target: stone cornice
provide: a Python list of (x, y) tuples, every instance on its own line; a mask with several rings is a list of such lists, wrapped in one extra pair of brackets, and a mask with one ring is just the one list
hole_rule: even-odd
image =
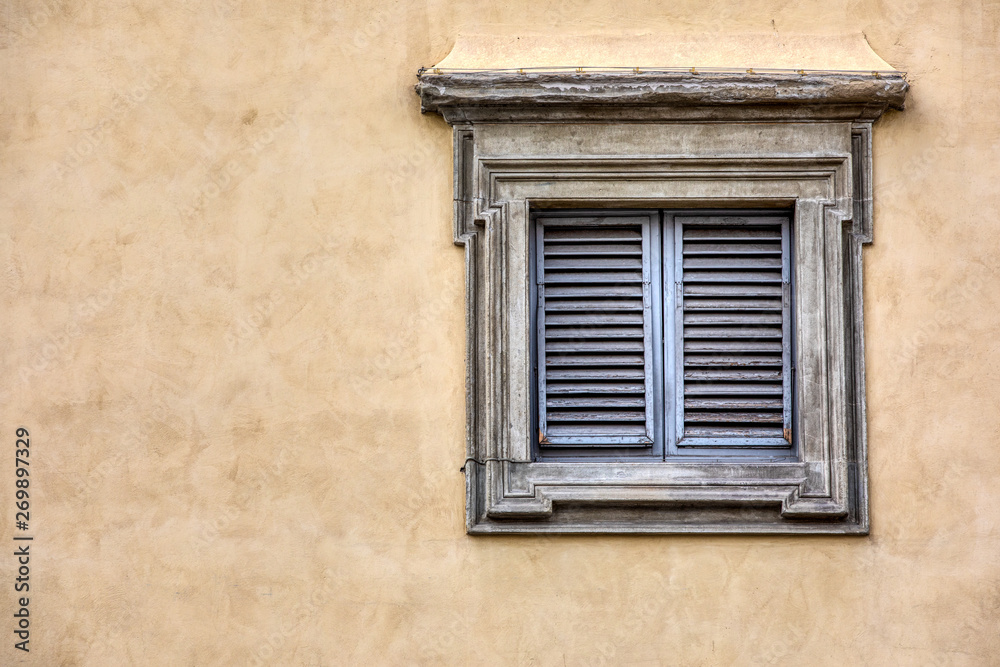
[(805, 120), (874, 121), (889, 109), (902, 109), (908, 86), (904, 74), (897, 72), (836, 72), (782, 71), (760, 72), (645, 71), (641, 70), (602, 72), (511, 70), (466, 71), (434, 69), (420, 71), (416, 92), (421, 96), (422, 111), (440, 113), (448, 122), (561, 121), (746, 120)]

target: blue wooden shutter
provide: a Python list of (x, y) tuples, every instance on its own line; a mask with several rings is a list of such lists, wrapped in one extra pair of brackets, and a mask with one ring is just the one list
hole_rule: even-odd
[(657, 216), (540, 216), (536, 218), (537, 360), (539, 446), (541, 450), (586, 447), (605, 451), (615, 448), (650, 448), (654, 442), (654, 384), (653, 333), (651, 284), (651, 237)]
[(679, 447), (737, 448), (791, 448), (792, 399), (791, 349), (790, 226), (788, 218), (773, 216), (678, 216), (674, 218), (676, 308), (676, 366), (678, 406), (675, 412)]

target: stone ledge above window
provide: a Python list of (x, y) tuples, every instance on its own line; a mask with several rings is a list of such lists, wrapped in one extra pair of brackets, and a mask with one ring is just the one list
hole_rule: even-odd
[[(708, 37), (691, 41), (656, 38), (504, 39), (480, 37), (462, 39), (442, 63), (421, 71), (417, 87), (423, 110), (440, 113), (454, 128), (455, 241), (467, 251), (467, 529), (469, 533), (794, 533), (867, 534), (868, 508), (861, 247), (871, 241), (871, 124), (888, 109), (901, 109), (907, 89), (905, 78), (871, 52), (863, 38)], [(798, 443), (796, 461), (546, 462), (533, 459), (531, 281), (529, 276), (531, 212), (544, 209), (782, 209), (792, 211), (796, 387), (793, 431)]]
[[(819, 120), (874, 121), (888, 109), (902, 109), (908, 85), (903, 74), (893, 69), (872, 52), (863, 38), (811, 38), (792, 47), (769, 36), (747, 38), (743, 48), (754, 53), (745, 66), (704, 64), (720, 61), (701, 42), (669, 41), (673, 49), (655, 48), (666, 40), (657, 38), (650, 49), (641, 37), (604, 45), (606, 49), (616, 47), (617, 63), (626, 53), (635, 58), (665, 58), (629, 66), (588, 65), (583, 63), (606, 62), (612, 57), (594, 50), (583, 38), (563, 39), (562, 58), (579, 58), (577, 66), (523, 65), (547, 61), (515, 54), (517, 38), (460, 37), (453, 52), (437, 66), (421, 70), (417, 87), (423, 111), (440, 113), (449, 123), (599, 120)], [(508, 51), (497, 57), (510, 62), (522, 62), (522, 66), (478, 68), (488, 55)], [(813, 64), (802, 53), (823, 54), (826, 48), (826, 66), (814, 70), (800, 63)]]
[(650, 72), (643, 70), (633, 73), (601, 72), (445, 72), (423, 72), (418, 85), (424, 111), (438, 112), (451, 123), (461, 122), (534, 121), (552, 118), (565, 121), (602, 120), (839, 120), (874, 121), (888, 109), (901, 109), (907, 85), (900, 73), (776, 72), (731, 73), (717, 72)]

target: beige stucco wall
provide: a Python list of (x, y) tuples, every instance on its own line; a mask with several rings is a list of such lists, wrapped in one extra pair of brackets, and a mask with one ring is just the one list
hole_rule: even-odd
[[(654, 2), (641, 0), (297, 2), (260, 1), (87, 3), (70, 0), (11, 0), (3, 6), (0, 36), (0, 346), (4, 354), (0, 408), (2, 539), (12, 546), (14, 429), (23, 424), (32, 434), (31, 654), (13, 650), (13, 546), (0, 559), (0, 664), (74, 665), (609, 664), (747, 665), (754, 664), (990, 665), (1000, 663), (1000, 215), (999, 4), (979, 1)], [(471, 538), (464, 534), (464, 359), (463, 252), (452, 245), (450, 128), (437, 116), (421, 116), (412, 87), (417, 67), (440, 61), (457, 33), (650, 33), (679, 31), (705, 34), (772, 31), (789, 35), (864, 32), (875, 52), (911, 78), (908, 110), (880, 120), (875, 132), (875, 244), (865, 250), (872, 533), (868, 538), (724, 537)]]

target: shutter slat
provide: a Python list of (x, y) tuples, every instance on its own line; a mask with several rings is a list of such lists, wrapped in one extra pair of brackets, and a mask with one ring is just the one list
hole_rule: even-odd
[[(577, 244), (615, 242), (633, 242), (639, 244), (642, 240), (642, 232), (636, 229), (610, 227), (601, 229), (546, 229), (545, 234), (546, 248), (551, 243), (559, 242), (569, 244)], [(546, 221), (546, 227), (550, 227), (552, 223)]]
[(684, 340), (703, 338), (720, 338), (732, 340), (738, 338), (776, 338), (780, 340), (783, 336), (782, 327), (767, 327), (763, 326), (753, 327), (718, 327), (696, 326), (684, 326)]
[[(644, 321), (644, 316), (642, 312), (627, 312), (596, 313), (592, 312), (570, 313), (561, 312), (553, 313), (546, 312), (545, 321), (546, 326), (589, 326), (602, 324), (615, 325), (642, 325)], [(768, 324), (762, 321), (757, 323)]]
[(644, 354), (636, 354), (596, 355), (592, 354), (576, 353), (559, 355), (549, 354), (546, 359), (547, 367), (578, 366), (635, 366), (644, 367)]
[(721, 242), (686, 242), (683, 251), (685, 257), (696, 255), (716, 255), (721, 254), (731, 256), (754, 255), (761, 254), (781, 256), (780, 237), (776, 239), (777, 243), (743, 243)]
[(576, 352), (644, 352), (643, 342), (639, 340), (579, 340), (575, 339), (563, 340), (553, 339), (546, 343), (548, 353)]
[(760, 381), (767, 382), (780, 382), (782, 378), (782, 370), (738, 369), (728, 369), (724, 370), (708, 369), (689, 370), (685, 369), (684, 380), (697, 381), (714, 380), (728, 382)]
[(785, 294), (790, 273), (788, 221), (776, 218), (691, 216), (676, 219), (676, 240), (677, 276), (682, 282), (677, 326), (680, 336), (678, 350), (682, 403), (677, 416), (677, 430), (684, 446), (727, 447), (788, 447), (787, 428), (790, 424), (789, 300)]
[(641, 284), (625, 285), (579, 285), (575, 284), (553, 285), (546, 285), (546, 298), (603, 298), (622, 297), (643, 298), (643, 289)]
[(741, 228), (722, 228), (714, 229), (709, 227), (697, 228), (688, 227), (684, 232), (683, 239), (685, 243), (699, 241), (722, 242), (731, 242), (772, 240), (781, 241), (781, 234), (779, 230), (767, 228)]
[(686, 354), (684, 364), (688, 367), (717, 367), (721, 366), (732, 367), (761, 367), (782, 366), (782, 359), (780, 353), (773, 355), (738, 355), (718, 354), (714, 355), (696, 354)]
[(547, 407), (552, 408), (619, 408), (623, 407), (644, 408), (645, 404), (644, 397), (576, 396), (578, 397), (547, 398)]
[(684, 300), (684, 311), (699, 310), (737, 310), (742, 312), (755, 311), (780, 311), (782, 306), (780, 298), (776, 299), (742, 298), (716, 299), (689, 297)]
[(742, 297), (775, 297), (780, 298), (782, 294), (782, 285), (758, 284), (704, 284), (690, 283), (683, 286), (683, 296)]
[(782, 423), (783, 419), (781, 412), (741, 411), (725, 412), (708, 412), (696, 410), (685, 416), (687, 423), (700, 422), (730, 424), (765, 424)]
[(638, 422), (645, 423), (645, 410), (623, 411), (601, 410), (593, 410), (580, 410), (568, 411), (548, 410), (547, 419), (550, 423), (561, 422), (579, 423), (584, 422)]
[(631, 369), (627, 368), (582, 368), (564, 367), (554, 368), (548, 367), (544, 377), (548, 380), (613, 380), (622, 379), (626, 380), (645, 379), (646, 375), (642, 368)]
[(698, 425), (685, 428), (685, 436), (695, 438), (758, 438), (779, 439), (783, 437), (783, 428), (763, 426), (753, 427), (727, 427)]
[(729, 283), (752, 282), (780, 284), (782, 281), (781, 271), (764, 272), (760, 271), (749, 271), (727, 272), (700, 270), (685, 270), (683, 278), (685, 283), (697, 282), (718, 283)]
[(645, 394), (645, 382), (614, 381), (609, 383), (560, 381), (551, 381), (546, 385), (547, 395), (603, 395), (608, 396), (618, 394)]
[(652, 329), (649, 287), (649, 216), (624, 217), (550, 218), (541, 217), (537, 226), (538, 256), (537, 262), (539, 349), (539, 446), (605, 448), (651, 446), (653, 441), (652, 374)]
[(634, 299), (600, 300), (590, 299), (568, 300), (559, 300), (548, 297), (546, 301), (546, 313), (551, 313), (557, 311), (610, 311), (625, 310), (642, 312), (643, 304), (641, 299)]
[(580, 327), (560, 328), (556, 327), (546, 328), (545, 339), (567, 338), (578, 339), (615, 339), (644, 339), (644, 327), (604, 327), (600, 328)]
[(561, 244), (547, 244), (544, 250), (544, 257), (584, 255), (613, 255), (642, 257), (641, 247), (636, 244), (618, 243), (609, 242), (600, 244), (575, 243)]
[[(602, 437), (607, 445), (626, 445), (633, 444), (645, 446), (651, 443), (647, 435), (647, 427), (641, 423), (612, 423), (608, 424), (594, 423), (564, 424), (559, 422), (548, 428), (546, 434), (546, 446), (578, 446), (582, 444), (592, 444), (588, 442), (581, 443), (579, 439), (598, 437)], [(554, 438), (561, 437), (574, 438), (574, 440), (560, 442)]]
[(745, 269), (750, 270), (781, 269), (780, 247), (778, 247), (778, 256), (735, 256), (731, 255), (725, 256), (707, 256), (685, 257), (683, 261), (683, 268), (688, 269)]
[(642, 267), (642, 257), (620, 257), (588, 256), (578, 257), (554, 257), (546, 256), (545, 260), (547, 273), (551, 282), (552, 274), (548, 272), (560, 270), (580, 271), (598, 269), (604, 270), (609, 269), (629, 269), (641, 271)]
[(761, 410), (765, 409), (774, 410), (783, 410), (783, 403), (781, 398), (744, 398), (722, 397), (711, 397), (707, 398), (685, 399), (684, 406), (686, 410), (711, 410), (715, 411), (726, 410), (739, 410), (752, 409)]
[(642, 284), (642, 271), (587, 271), (585, 272), (556, 272), (546, 275), (546, 283), (550, 284), (555, 283), (630, 283)]
[(779, 383), (765, 383), (743, 384), (714, 381), (715, 382), (689, 383), (685, 386), (685, 396), (725, 396), (729, 395), (774, 396), (783, 396), (783, 386)]
[(782, 352), (782, 344), (781, 340), (749, 339), (742, 340), (736, 339), (695, 339), (684, 341), (683, 352), (707, 352), (726, 351), (749, 352)]
[(685, 325), (712, 324), (738, 324), (753, 325), (782, 324), (782, 315), (779, 308), (778, 312), (695, 312), (691, 313), (685, 312), (683, 320)]

